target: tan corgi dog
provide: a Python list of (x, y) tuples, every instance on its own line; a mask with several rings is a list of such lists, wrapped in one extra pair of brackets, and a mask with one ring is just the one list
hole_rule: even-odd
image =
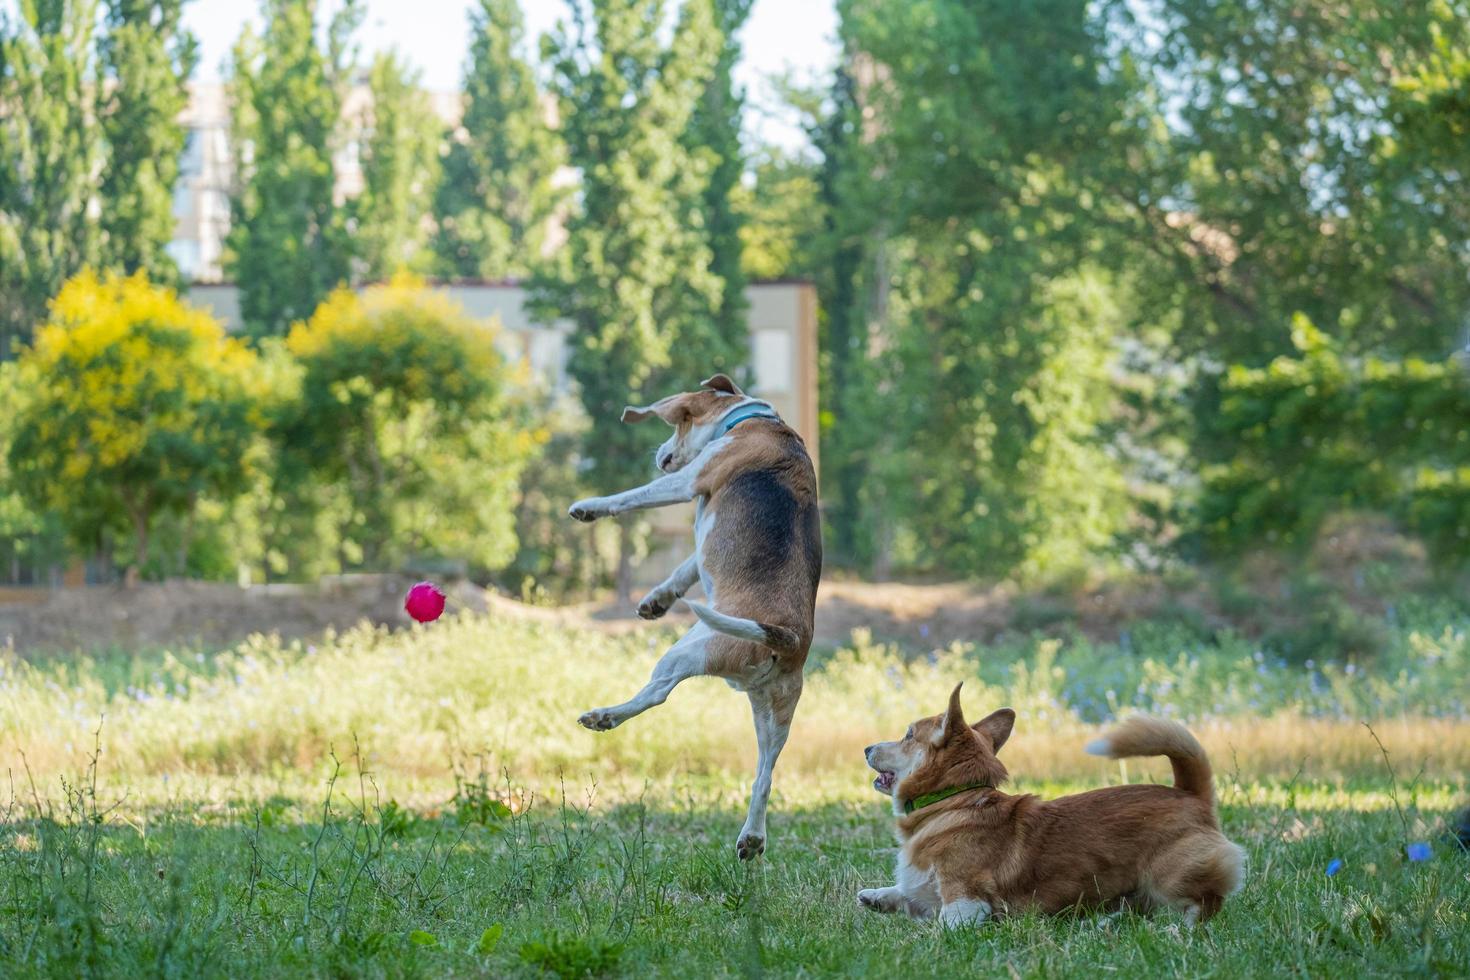
[(1173, 765), (1174, 786), (1134, 785), (1100, 789), (1045, 802), (1032, 795), (1008, 795), (999, 789), (1009, 773), (995, 755), (1011, 736), (1016, 713), (1004, 707), (971, 726), (964, 719), (957, 685), (945, 713), (916, 721), (901, 740), (870, 745), (865, 752), (870, 766), (878, 772), (874, 788), (892, 797), (901, 847), (894, 886), (860, 891), (857, 900), (866, 909), (929, 918), (937, 913), (947, 926), (960, 925), (1031, 907), (1050, 914), (1070, 909), (1140, 910), (1166, 906), (1182, 910), (1191, 921), (1206, 921), (1241, 884), (1245, 853), (1221, 834), (1216, 814), (1210, 763), (1196, 739), (1179, 723), (1142, 715), (1133, 716), (1085, 749), (1108, 758), (1166, 755)]

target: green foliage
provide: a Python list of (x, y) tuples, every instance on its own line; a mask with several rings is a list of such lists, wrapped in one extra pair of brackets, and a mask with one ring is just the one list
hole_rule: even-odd
[(150, 531), (161, 513), (191, 513), (203, 496), (226, 501), (247, 488), (250, 449), (264, 424), (257, 395), (254, 355), (206, 314), (182, 304), (173, 292), (149, 284), (141, 274), (128, 278), (84, 273), (68, 283), (54, 301), (50, 319), (20, 360), (17, 382), (20, 401), (8, 455), (15, 488), (33, 509), (53, 512), (77, 545), (90, 548), (105, 533), (122, 527), (132, 532), (134, 566), (147, 564)]
[[(975, 3), (936, 2), (851, 4), (843, 24), (856, 45), (885, 67), (864, 93), (885, 123), (873, 141), (871, 166), (882, 170), (884, 240), (876, 260), (887, 268), (872, 275), (888, 320), (890, 356), (885, 359), (889, 436), (866, 466), (887, 490), (892, 558), (902, 565), (952, 568), (974, 574), (1048, 576), (1078, 571), (1111, 542), (1126, 512), (1121, 473), (1102, 445), (1098, 430), (1111, 409), (1107, 366), (1122, 323), (1108, 276), (1084, 264), (1093, 242), (1073, 217), (1083, 190), (1072, 173), (1086, 145), (1107, 129), (1116, 97), (1100, 80), (1105, 48), (1085, 2)], [(1066, 129), (1041, 122), (1069, 119)]]
[(617, 529), (609, 522), (586, 525), (566, 520), (567, 503), (587, 496), (589, 489), (579, 473), (586, 420), (570, 395), (540, 402), (535, 414), (548, 435), (535, 464), (522, 471), (515, 510), (517, 550), (513, 561), (495, 577), (504, 592), (537, 603), (586, 599), (608, 582), (607, 568), (616, 557)]
[(335, 180), (332, 159), (350, 65), (350, 38), (363, 10), (354, 0), (341, 4), (327, 25), (325, 51), (318, 46), (316, 0), (265, 0), (263, 33), (258, 37), (248, 27), (234, 49), (231, 97), (234, 179), (226, 269), (239, 286), (241, 315), (251, 333), (283, 335), (295, 321), (307, 318), (330, 291), (348, 279), (351, 250), (343, 212), (334, 203)]
[(17, 419), (23, 412), (22, 392), (17, 361), (0, 362), (0, 405), (7, 406), (8, 412), (0, 417), (0, 579), (17, 582), (27, 578), (44, 581), (44, 567), (59, 563), (65, 556), (64, 532), (55, 515), (48, 510), (35, 508), (15, 489), (9, 465), (10, 444)]
[(96, 20), (96, 0), (22, 0), (17, 19), (0, 10), (0, 360), (10, 358), (46, 315), (46, 306), (67, 279), (99, 259), (99, 231), (91, 211), (97, 174), (102, 161), (102, 137), (96, 117), (93, 42)]
[(540, 434), (523, 424), (510, 389), (511, 378), (494, 345), (494, 329), (469, 318), (459, 307), (407, 277), (357, 294), (345, 289), (333, 293), (307, 322), (292, 330), (286, 345), (301, 367), (299, 397), (283, 414), (277, 437), (296, 469), (342, 491), (349, 503), (340, 532), (366, 567), (380, 568), (413, 555), (436, 555), (467, 560), (480, 569), (506, 565), (515, 551), (513, 504), (517, 478), (539, 442)]
[(752, 179), (749, 184), (737, 184), (731, 191), (732, 205), (739, 217), (742, 271), (746, 277), (757, 279), (793, 278), (812, 275), (818, 271), (810, 267), (821, 234), (824, 214), (819, 197), (819, 165), (798, 155), (776, 148), (765, 148), (752, 161)]
[[(715, 19), (723, 41), (711, 75), (692, 114), (684, 138), (685, 149), (707, 169), (705, 185), (690, 220), (704, 230), (710, 254), (709, 271), (721, 281), (717, 305), (701, 314), (713, 321), (711, 338), (721, 346), (698, 352), (704, 357), (724, 357), (743, 362), (747, 323), (746, 278), (743, 265), (742, 216), (734, 201), (746, 165), (740, 139), (745, 94), (734, 86), (733, 71), (741, 51), (735, 35), (749, 15), (753, 0), (713, 0)], [(690, 365), (696, 374), (703, 366), (697, 363)]]
[(540, 264), (547, 242), (548, 221), (559, 206), (563, 195), (552, 185), (561, 152), (547, 121), (533, 69), (516, 54), (524, 35), (523, 18), (517, 0), (480, 0), (470, 14), (470, 54), (465, 76), (464, 112), (459, 129), (452, 133), (433, 205), (437, 228), (433, 244), (436, 273), (447, 278), (498, 279), (525, 276)]
[(375, 57), (367, 79), (372, 101), (363, 124), (363, 190), (351, 205), (355, 223), (353, 236), (363, 272), (367, 279), (382, 280), (403, 269), (415, 270), (427, 265), (428, 216), (438, 176), (438, 125), (426, 93), (418, 85), (418, 74), (389, 52)]
[(1235, 550), (1261, 540), (1296, 546), (1308, 545), (1329, 515), (1352, 510), (1386, 511), (1421, 533), (1443, 556), (1463, 560), (1470, 552), (1470, 439), (1463, 422), (1470, 410), (1470, 378), (1458, 359), (1434, 363), (1412, 358), (1400, 360), (1350, 356), (1302, 315), (1292, 321), (1296, 357), (1279, 357), (1261, 368), (1233, 367), (1223, 380), (1219, 408), (1205, 433), (1213, 454), (1204, 470), (1205, 490), (1200, 502), (1200, 528), (1215, 547)]
[(518, 953), (521, 960), (545, 973), (550, 973), (566, 980), (579, 978), (607, 976), (615, 969), (625, 948), (624, 944), (598, 936), (564, 935), (554, 932), (550, 936), (521, 944)]
[[(1464, 2), (1392, 5), (1359, 0), (1336, 6), (1275, 0), (1247, 4), (1226, 0), (1159, 0), (1116, 13), (1136, 84), (1108, 153), (1132, 166), (1119, 201), (1145, 249), (1132, 260), (1158, 264), (1146, 283), (1156, 308), (1183, 312), (1175, 342), (1183, 349), (1256, 367), (1290, 350), (1289, 317), (1301, 311), (1353, 354), (1379, 350), (1422, 356), (1440, 355), (1455, 341), (1470, 294), (1463, 249), (1470, 213), (1454, 205), (1465, 151), (1449, 127), (1434, 134), (1402, 112), (1406, 83), (1467, 50)], [(1422, 151), (1432, 146), (1455, 151), (1435, 157)], [(1413, 131), (1408, 145), (1399, 133), (1406, 124)]]
[(198, 59), (196, 39), (180, 25), (184, 0), (107, 0), (106, 31), (99, 44), (104, 96), (99, 112), (102, 132), (108, 148), (100, 186), (100, 217), (104, 264), (127, 274), (142, 271), (155, 283), (174, 284), (179, 272), (165, 250), (174, 233), (173, 192), (187, 133), (179, 118), (188, 102), (187, 83)]

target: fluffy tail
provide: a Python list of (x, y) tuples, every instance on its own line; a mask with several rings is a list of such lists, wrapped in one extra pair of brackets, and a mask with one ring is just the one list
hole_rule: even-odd
[(761, 644), (780, 652), (796, 651), (800, 645), (800, 638), (796, 632), (785, 627), (761, 623), (749, 619), (727, 616), (706, 605), (685, 599), (686, 603), (701, 621), (716, 631), (735, 638)]
[(1175, 787), (1192, 794), (1213, 805), (1212, 769), (1204, 750), (1192, 734), (1180, 723), (1142, 714), (1128, 718), (1104, 736), (1087, 744), (1084, 750), (1091, 754), (1115, 759), (1146, 756), (1167, 756), (1172, 764)]

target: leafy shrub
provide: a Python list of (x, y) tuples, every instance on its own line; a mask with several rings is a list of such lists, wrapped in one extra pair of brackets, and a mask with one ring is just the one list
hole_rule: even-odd
[(339, 529), (344, 554), (351, 548), (358, 565), (381, 568), (415, 555), (439, 555), (493, 569), (505, 565), (515, 552), (514, 513), (517, 479), (545, 435), (528, 425), (512, 392), (512, 375), (496, 349), (494, 328), (473, 319), (449, 299), (425, 289), (411, 277), (401, 276), (359, 295), (343, 288), (330, 295), (308, 321), (293, 328), (286, 345), (300, 366), (299, 395), (282, 414), (277, 433), (288, 470), (309, 474), (345, 500)]
[(141, 274), (128, 278), (84, 272), (68, 282), (54, 300), (50, 317), (20, 360), (15, 386), (17, 404), (8, 456), (14, 487), (30, 507), (54, 514), (77, 545), (93, 548), (101, 536), (131, 530), (131, 561), (135, 568), (148, 565), (150, 533), (161, 514), (190, 515), (205, 498), (227, 501), (243, 492), (250, 483), (252, 450), (264, 425), (255, 355), (206, 313), (188, 306), (171, 290), (151, 285)]
[(1463, 422), (1470, 414), (1470, 379), (1460, 363), (1349, 356), (1300, 314), (1293, 323), (1294, 357), (1279, 357), (1263, 368), (1232, 367), (1224, 378), (1219, 409), (1206, 424), (1203, 444), (1208, 456), (1199, 516), (1201, 532), (1221, 551), (1235, 553), (1262, 542), (1306, 548), (1332, 516), (1356, 510), (1391, 514), (1425, 538), (1442, 559), (1458, 562), (1470, 555), (1470, 435)]

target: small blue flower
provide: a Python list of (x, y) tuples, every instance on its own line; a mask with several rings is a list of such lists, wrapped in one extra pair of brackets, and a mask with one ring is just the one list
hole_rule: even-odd
[(919, 630), (920, 636), (923, 638), (928, 638), (930, 630), (928, 624), (926, 623), (920, 625)]
[(1410, 861), (1419, 862), (1425, 861), (1430, 859), (1432, 852), (1430, 844), (1426, 842), (1416, 842), (1406, 846), (1406, 853)]
[(1344, 863), (1342, 859), (1338, 858), (1334, 858), (1328, 864), (1326, 868), (1326, 876), (1331, 877), (1335, 876), (1342, 870)]

